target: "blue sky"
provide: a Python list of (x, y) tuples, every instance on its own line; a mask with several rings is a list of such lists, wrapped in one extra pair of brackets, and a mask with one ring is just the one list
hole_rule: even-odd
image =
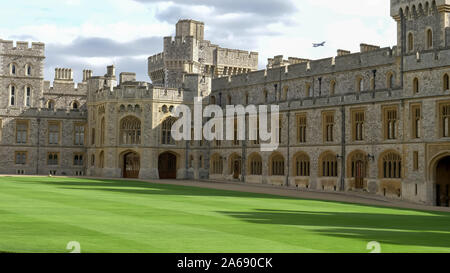
[[(48, 81), (53, 79), (55, 67), (73, 68), (76, 80), (80, 81), (82, 68), (93, 69), (96, 76), (105, 74), (105, 66), (114, 63), (117, 67), (118, 72), (136, 72), (139, 80), (148, 81), (146, 60), (148, 56), (162, 51), (162, 37), (174, 34), (176, 20), (189, 18), (204, 21), (206, 25), (205, 38), (224, 47), (256, 51), (260, 53), (259, 67), (264, 69), (268, 58), (277, 55), (316, 59), (334, 56), (338, 48), (358, 52), (360, 43), (368, 43), (383, 46), (394, 46), (396, 41), (396, 26), (394, 21), (389, 15), (389, 0), (372, 0), (368, 1), (354, 0), (176, 0), (169, 1), (150, 0), (16, 0), (0, 10), (0, 39), (38, 41), (46, 43), (46, 66), (45, 77)], [(312, 48), (311, 43), (327, 41), (326, 48)]]

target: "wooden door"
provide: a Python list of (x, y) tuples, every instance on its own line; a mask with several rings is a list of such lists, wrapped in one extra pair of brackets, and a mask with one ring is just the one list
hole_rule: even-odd
[(134, 153), (129, 153), (124, 156), (124, 160), (123, 177), (126, 178), (130, 178), (135, 179), (139, 178), (140, 166), (140, 159), (138, 155)]
[(177, 175), (177, 171), (176, 167), (177, 163), (177, 160), (175, 155), (171, 153), (164, 153), (159, 156), (158, 165), (159, 175), (160, 179), (176, 179)]
[(238, 179), (240, 177), (241, 173), (241, 167), (240, 160), (235, 160), (233, 166), (234, 164), (233, 169), (233, 177), (234, 179)]
[(364, 162), (362, 161), (357, 161), (356, 164), (355, 183), (355, 188), (358, 189), (363, 189), (364, 187), (364, 179), (365, 175)]

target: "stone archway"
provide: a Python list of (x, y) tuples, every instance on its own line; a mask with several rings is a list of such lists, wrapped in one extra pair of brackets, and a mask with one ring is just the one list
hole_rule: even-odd
[(177, 177), (177, 156), (174, 154), (170, 152), (161, 153), (158, 159), (158, 166), (159, 178), (162, 179), (176, 179)]
[(239, 179), (242, 173), (242, 157), (239, 155), (235, 153), (236, 154), (231, 155), (229, 161), (229, 167), (230, 173), (231, 175), (232, 173), (233, 179)]
[(140, 166), (140, 157), (137, 153), (133, 152), (128, 152), (123, 155), (123, 177), (126, 178), (130, 178), (135, 179), (139, 178)]
[(439, 160), (436, 166), (436, 182), (435, 180), (436, 205), (439, 206), (449, 207), (450, 203), (449, 198), (450, 200), (450, 156), (446, 156)]

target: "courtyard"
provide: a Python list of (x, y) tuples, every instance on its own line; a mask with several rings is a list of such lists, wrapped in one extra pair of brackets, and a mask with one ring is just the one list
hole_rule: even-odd
[(219, 253), (230, 252), (253, 253), (311, 253), (322, 252), (369, 253), (368, 242), (379, 242), (382, 252), (394, 253), (401, 252), (450, 252), (450, 212), (395, 208), (333, 201), (315, 200), (273, 195), (159, 183), (151, 183), (132, 180), (106, 180), (56, 177), (0, 177), (0, 252), (20, 252), (67, 253), (68, 242), (78, 242), (82, 253), (102, 252), (149, 253)]

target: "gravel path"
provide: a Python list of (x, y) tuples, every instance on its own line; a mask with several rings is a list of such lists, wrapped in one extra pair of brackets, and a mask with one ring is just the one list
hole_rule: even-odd
[(307, 191), (299, 190), (292, 188), (285, 188), (268, 185), (250, 184), (227, 182), (217, 182), (174, 180), (158, 180), (154, 181), (140, 180), (146, 182), (151, 183), (175, 185), (224, 190), (242, 192), (265, 194), (288, 197), (329, 201), (346, 202), (367, 205), (383, 206), (387, 207), (400, 208), (419, 210), (432, 211), (450, 212), (450, 208), (429, 206), (411, 203), (410, 202), (393, 200), (376, 195), (367, 193), (347, 192), (331, 192)]

